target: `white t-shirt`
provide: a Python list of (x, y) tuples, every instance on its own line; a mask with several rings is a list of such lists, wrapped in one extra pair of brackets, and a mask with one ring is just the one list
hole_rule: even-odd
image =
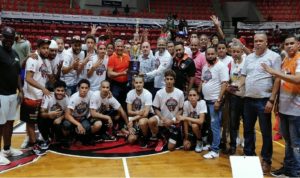
[[(46, 83), (48, 80), (48, 75), (52, 74), (51, 65), (48, 60), (44, 59), (44, 61), (38, 54), (38, 59), (28, 58), (27, 63), (26, 61), (26, 66), (25, 70), (34, 72), (33, 77), (34, 80), (44, 87), (45, 87)], [(27, 98), (34, 100), (42, 99), (43, 95), (43, 94), (42, 90), (39, 89), (32, 86), (28, 83), (27, 83), (25, 79), (23, 88), (24, 92), (24, 96)], [(25, 76), (26, 78), (26, 73)]]
[[(70, 72), (62, 76), (62, 80), (66, 82), (67, 86), (72, 86), (76, 85), (79, 80), (85, 77), (86, 79), (87, 77), (86, 69), (85, 71), (83, 68), (83, 70), (79, 76), (77, 75), (77, 71), (73, 69)], [(84, 58), (84, 52), (82, 51), (77, 55), (74, 54), (72, 50), (72, 48), (70, 48), (70, 49), (66, 51), (64, 60), (63, 65), (63, 67), (70, 67), (72, 64), (74, 59), (78, 57), (80, 62), (82, 62)]]
[(63, 111), (62, 114), (63, 115), (65, 110), (67, 107), (69, 101), (69, 97), (66, 95), (62, 100), (58, 100), (55, 98), (55, 94), (53, 93), (51, 93), (51, 97), (46, 97), (44, 96), (42, 101), (41, 108), (45, 109), (49, 112), (54, 111), (59, 109), (59, 110)]
[(205, 113), (207, 113), (207, 109), (206, 102), (204, 100), (200, 100), (199, 102), (198, 100), (196, 107), (193, 107), (191, 103), (189, 102), (191, 101), (186, 101), (184, 102), (183, 111), (183, 116), (185, 116), (193, 118), (198, 119), (200, 114)]
[[(245, 62), (245, 59), (242, 59), (241, 63), (238, 63), (240, 64), (234, 62), (234, 59), (231, 63), (231, 67), (230, 74), (231, 84), (237, 86), (241, 85), (240, 84), (240, 82), (242, 75), (241, 73)], [(237, 91), (234, 93), (235, 95), (243, 97), (245, 93), (245, 88), (243, 84), (243, 87), (240, 88), (239, 91)]]
[(223, 58), (218, 57), (220, 58), (218, 58), (219, 60), (219, 61), (223, 62), (228, 68), (229, 64), (233, 61), (233, 58), (230, 56), (227, 55)]
[(218, 61), (214, 64), (215, 65), (209, 67), (206, 63), (202, 70), (202, 74), (201, 78), (203, 82), (202, 83), (202, 90), (204, 97), (205, 100), (217, 100), (219, 96), (221, 89), (221, 83), (227, 81), (229, 81), (229, 76), (228, 67), (223, 64), (222, 62)]
[(93, 93), (89, 91), (86, 97), (83, 98), (79, 96), (79, 92), (74, 93), (70, 98), (68, 105), (68, 108), (71, 109), (72, 109), (72, 115), (76, 120), (80, 120), (82, 116), (88, 118), (90, 115), (89, 109), (90, 99), (92, 94)]
[(161, 115), (166, 118), (171, 119), (172, 119), (177, 116), (176, 115), (180, 108), (183, 108), (184, 100), (184, 95), (182, 91), (176, 88), (173, 89), (175, 90), (171, 93), (167, 93), (165, 88), (161, 88), (156, 94), (153, 102), (153, 106), (160, 109)]
[(242, 75), (246, 76), (245, 83), (245, 97), (258, 98), (268, 98), (271, 96), (274, 80), (273, 82), (274, 78), (271, 74), (268, 73), (262, 68), (261, 63), (264, 63), (275, 70), (280, 71), (281, 69), (281, 59), (280, 55), (268, 49), (261, 56), (257, 56), (254, 52), (250, 54), (246, 57), (244, 66), (242, 70)]
[[(56, 57), (51, 61), (50, 62), (53, 74), (57, 74), (58, 70), (58, 65), (61, 64), (59, 63), (64, 61), (65, 54), (65, 50), (62, 51), (64, 52), (58, 53), (57, 53)], [(62, 74), (61, 75), (62, 77)]]
[(183, 52), (187, 54), (189, 58), (192, 58), (192, 52), (190, 48), (191, 47), (185, 46), (184, 45), (184, 49), (185, 51)]
[(113, 97), (109, 98), (102, 98), (100, 94), (101, 94), (99, 90), (94, 92), (90, 101), (90, 109), (95, 109), (97, 112), (102, 113), (103, 113), (111, 108), (115, 109), (113, 110), (118, 110), (121, 106), (119, 102)]
[(151, 72), (146, 73), (147, 78), (154, 78), (154, 87), (157, 88), (162, 88), (165, 86), (164, 77), (164, 72), (172, 67), (172, 63), (173, 61), (172, 57), (168, 51), (166, 50), (161, 54), (160, 55), (158, 50), (155, 54), (155, 67), (156, 69)]
[[(108, 57), (106, 54), (105, 56), (102, 63), (99, 67), (97, 67), (93, 73), (93, 75), (89, 78), (87, 79), (89, 80), (91, 85), (90, 86), (90, 90), (92, 91), (96, 91), (100, 89), (100, 83), (104, 80), (106, 79), (107, 67), (108, 61)], [(95, 63), (97, 63), (98, 59), (98, 57), (99, 56), (95, 55), (91, 57), (91, 61), (88, 62), (86, 68), (88, 70), (90, 70)]]
[(133, 89), (127, 93), (126, 103), (131, 104), (132, 104), (132, 110), (134, 111), (138, 111), (142, 109), (146, 106), (152, 106), (152, 95), (147, 89), (143, 89), (142, 93), (139, 95), (137, 94), (135, 89)]

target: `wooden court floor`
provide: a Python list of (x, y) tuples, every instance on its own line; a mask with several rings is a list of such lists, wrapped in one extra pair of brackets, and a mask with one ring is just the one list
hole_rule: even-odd
[[(101, 159), (91, 158), (83, 158), (60, 155), (55, 153), (49, 152), (35, 162), (25, 166), (0, 174), (0, 177), (80, 177), (150, 177), (232, 177), (231, 169), (228, 155), (220, 154), (220, 158), (211, 160), (206, 160), (201, 156), (207, 152), (197, 153), (191, 151), (175, 150), (177, 151), (164, 153), (156, 155), (132, 158)], [(280, 168), (284, 154), (284, 141), (282, 140), (278, 142), (273, 142), (274, 151), (272, 169)], [(18, 148), (21, 144), (24, 138), (24, 135), (13, 135), (13, 147)], [(260, 131), (257, 129), (256, 153), (259, 155), (262, 141)], [(239, 147), (237, 151), (237, 155), (242, 155), (242, 148)], [(264, 177), (271, 177), (268, 175)]]

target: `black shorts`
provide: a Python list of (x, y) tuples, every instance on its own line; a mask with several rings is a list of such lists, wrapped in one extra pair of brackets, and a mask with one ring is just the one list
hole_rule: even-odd
[(21, 105), (20, 112), (20, 120), (25, 122), (28, 123), (37, 123), (37, 120), (40, 116), (40, 108), (41, 100), (36, 100), (26, 99), (26, 97)]

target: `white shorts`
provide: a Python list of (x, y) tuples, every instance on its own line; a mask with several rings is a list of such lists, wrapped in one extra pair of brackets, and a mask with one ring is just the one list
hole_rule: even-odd
[(0, 125), (2, 125), (6, 123), (7, 121), (11, 121), (19, 118), (20, 116), (20, 105), (18, 104), (17, 97), (18, 95), (16, 94), (12, 94), (14, 95), (0, 95)]

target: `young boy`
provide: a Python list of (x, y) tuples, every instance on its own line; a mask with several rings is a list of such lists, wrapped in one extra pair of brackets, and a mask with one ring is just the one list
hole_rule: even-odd
[[(148, 90), (143, 88), (144, 86), (144, 80), (143, 76), (139, 75), (133, 77), (133, 81), (134, 89), (131, 90), (127, 95), (126, 101), (127, 105), (127, 109), (129, 117), (129, 125), (131, 125), (135, 128), (134, 133), (129, 135), (128, 140), (129, 143), (133, 143), (137, 140), (139, 135), (140, 135), (140, 142), (141, 147), (147, 147), (147, 138), (146, 140), (148, 133), (148, 119), (150, 112), (152, 108), (152, 95)], [(142, 133), (140, 134), (138, 132), (139, 128), (140, 129)]]
[(78, 135), (83, 145), (89, 145), (93, 144), (92, 134), (95, 133), (100, 130), (101, 126), (101, 122), (97, 121), (92, 121), (90, 118), (89, 106), (91, 95), (92, 95), (90, 91), (89, 92), (90, 85), (89, 81), (86, 79), (81, 79), (78, 84), (78, 92), (74, 93), (71, 97), (65, 114), (65, 119), (63, 123), (63, 127), (65, 136), (69, 135), (75, 131)]
[[(164, 75), (165, 79), (164, 79), (166, 84), (164, 88), (160, 89), (156, 94), (153, 103), (154, 110), (156, 115), (152, 117), (148, 120), (148, 124), (152, 134), (151, 140), (157, 140), (158, 137), (159, 140), (155, 150), (157, 151), (161, 151), (165, 145), (166, 141), (159, 132), (159, 126), (167, 128), (167, 129), (177, 127), (174, 125), (180, 122), (176, 119), (178, 115), (182, 114), (182, 110), (184, 101), (184, 95), (182, 91), (174, 87), (176, 76), (175, 72), (172, 70), (167, 70)], [(173, 132), (174, 137), (170, 138), (168, 144), (168, 150), (174, 150), (176, 145), (176, 140), (177, 135)]]

